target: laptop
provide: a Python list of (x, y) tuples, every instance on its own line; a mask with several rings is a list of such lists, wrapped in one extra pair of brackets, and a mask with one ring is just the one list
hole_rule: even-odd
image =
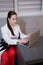
[(38, 30), (32, 33), (31, 33), (30, 37), (29, 46), (30, 48), (31, 46), (39, 41), (40, 34), (40, 30)]
[(32, 33), (31, 34), (29, 38), (29, 42), (21, 45), (30, 47), (39, 41), (40, 34), (40, 30), (38, 30)]

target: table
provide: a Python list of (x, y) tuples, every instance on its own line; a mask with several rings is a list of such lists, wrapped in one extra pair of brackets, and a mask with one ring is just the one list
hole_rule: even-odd
[(31, 47), (30, 48), (22, 45), (18, 44), (17, 48), (17, 52), (19, 60), (19, 65), (24, 65), (28, 64), (26, 65), (35, 63), (39, 62), (43, 62), (43, 36), (40, 36), (39, 41)]

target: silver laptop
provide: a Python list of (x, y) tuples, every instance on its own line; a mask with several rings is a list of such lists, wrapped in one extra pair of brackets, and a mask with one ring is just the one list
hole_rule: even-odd
[(29, 44), (29, 48), (30, 47), (34, 44), (38, 42), (36, 41), (39, 41), (40, 34), (40, 30), (38, 30), (33, 33), (31, 33)]
[(33, 44), (37, 43), (38, 40), (39, 42), (40, 30), (38, 30), (32, 33), (31, 34), (29, 40), (29, 42), (24, 44), (19, 44), (22, 45), (26, 47), (27, 45), (27, 47), (31, 47)]

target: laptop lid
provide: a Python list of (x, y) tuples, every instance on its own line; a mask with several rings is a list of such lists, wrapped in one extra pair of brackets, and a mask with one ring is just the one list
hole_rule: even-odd
[(39, 41), (40, 31), (41, 30), (38, 30), (36, 31), (32, 33), (31, 33), (30, 37), (29, 46), (30, 47), (38, 41)]

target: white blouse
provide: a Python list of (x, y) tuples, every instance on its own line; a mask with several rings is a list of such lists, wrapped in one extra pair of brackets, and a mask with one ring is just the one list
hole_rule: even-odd
[(20, 34), (20, 38), (26, 38), (28, 36), (26, 35), (25, 34), (21, 32), (20, 26), (18, 24), (15, 26), (14, 27), (13, 31), (15, 35), (16, 36), (13, 36), (7, 26), (7, 24), (6, 24), (2, 27), (1, 28), (2, 38), (10, 45), (17, 45), (18, 38), (19, 36), (19, 32)]

